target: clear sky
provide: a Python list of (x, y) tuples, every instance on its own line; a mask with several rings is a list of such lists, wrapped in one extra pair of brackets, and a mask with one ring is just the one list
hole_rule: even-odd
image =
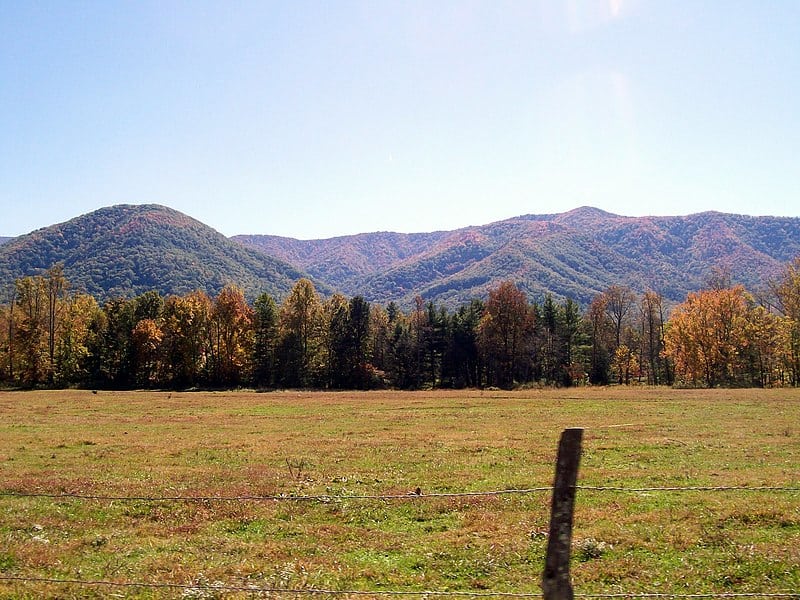
[(116, 203), (160, 203), (184, 212), (229, 235), (255, 233), (317, 238), (379, 230), (415, 232), (482, 224), (523, 214), (560, 212), (587, 204), (624, 215), (675, 215), (711, 210), (800, 217), (800, 3), (796, 0), (655, 0), (407, 1), (375, 0), (214, 2), (158, 0), (0, 1), (0, 235), (17, 235)]

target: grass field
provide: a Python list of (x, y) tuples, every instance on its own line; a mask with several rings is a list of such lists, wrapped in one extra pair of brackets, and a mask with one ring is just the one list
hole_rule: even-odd
[[(579, 485), (632, 487), (747, 486), (800, 487), (800, 394), (795, 390), (686, 390), (613, 388), (523, 392), (337, 393), (180, 393), (63, 391), (0, 393), (0, 578), (1, 598), (172, 597), (214, 597), (203, 589), (87, 586), (8, 580), (16, 577), (180, 584), (220, 582), (228, 586), (289, 589), (380, 590), (539, 593), (549, 515), (550, 492), (438, 498), (424, 496), (436, 492), (477, 492), (550, 486), (559, 434), (566, 426), (586, 427)], [(578, 490), (572, 570), (576, 593), (796, 593), (800, 598), (800, 493), (789, 491), (673, 491), (627, 492)], [(325, 501), (213, 500), (109, 500), (14, 496), (15, 492), (144, 497), (205, 496), (328, 495)], [(341, 496), (407, 494), (419, 487), (423, 495), (400, 500), (347, 499)], [(219, 597), (259, 597), (256, 593), (226, 592)]]

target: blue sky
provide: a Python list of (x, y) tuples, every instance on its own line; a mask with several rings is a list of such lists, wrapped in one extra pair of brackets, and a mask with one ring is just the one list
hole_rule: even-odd
[(159, 203), (181, 210), (226, 234), (257, 233), (316, 238), (379, 230), (415, 232), (475, 225), (529, 213), (553, 213), (588, 204), (624, 215), (671, 215), (713, 210), (749, 214), (800, 215), (800, 2), (599, 0), (483, 1), (360, 1), (310, 2), (92, 1), (47, 2), (0, 0), (0, 235), (17, 235), (116, 203)]

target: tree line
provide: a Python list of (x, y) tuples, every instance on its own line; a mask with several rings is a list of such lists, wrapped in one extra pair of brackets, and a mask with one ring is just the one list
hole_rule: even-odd
[(281, 303), (266, 292), (249, 304), (241, 288), (229, 284), (214, 298), (201, 291), (164, 297), (152, 290), (131, 299), (113, 299), (100, 306), (92, 296), (71, 290), (59, 264), (40, 275), (16, 279), (0, 305), (0, 384), (15, 387), (185, 388), (218, 387), (361, 389), (393, 388), (404, 389), (483, 387), (510, 388), (523, 385), (571, 386), (639, 383), (698, 386), (767, 386), (800, 384), (800, 260), (796, 258), (758, 299), (721, 276), (710, 281), (708, 288), (690, 295), (672, 310), (654, 290), (638, 295), (625, 286), (612, 286), (596, 296), (585, 310), (572, 300), (531, 302), (511, 280), (491, 289), (486, 300), (474, 300), (453, 310), (418, 297), (410, 311), (391, 303), (384, 307), (338, 294), (323, 299), (309, 279), (300, 279)]

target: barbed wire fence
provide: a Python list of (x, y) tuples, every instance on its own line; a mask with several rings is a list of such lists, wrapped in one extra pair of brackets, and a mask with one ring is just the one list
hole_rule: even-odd
[[(774, 592), (706, 592), (684, 593), (652, 592), (574, 593), (569, 578), (569, 568), (574, 499), (577, 492), (650, 493), (681, 493), (685, 492), (726, 493), (800, 493), (800, 486), (664, 486), (638, 487), (581, 485), (576, 483), (582, 429), (572, 428), (562, 433), (556, 465), (556, 477), (553, 485), (527, 488), (464, 492), (423, 492), (420, 488), (405, 494), (342, 494), (294, 495), (290, 494), (214, 496), (179, 495), (163, 496), (98, 494), (17, 490), (0, 490), (0, 498), (41, 498), (61, 500), (168, 502), (264, 502), (323, 503), (353, 501), (420, 501), (439, 498), (468, 498), (553, 493), (548, 549), (542, 584), (544, 591), (539, 593), (463, 590), (350, 590), (307, 587), (297, 588), (250, 585), (230, 585), (222, 582), (206, 583), (179, 583), (55, 578), (0, 574), (0, 582), (102, 588), (143, 589), (206, 594), (233, 593), (294, 596), (358, 597), (481, 598), (543, 598), (547, 600), (560, 600), (569, 598), (604, 599), (628, 598), (633, 599), (659, 599), (663, 598), (690, 599), (785, 598), (800, 600), (800, 589)], [(568, 436), (578, 437), (572, 444), (578, 444), (565, 453), (563, 447)], [(564, 455), (572, 453), (572, 464), (563, 465), (571, 460)], [(552, 581), (548, 584), (547, 579), (558, 580), (554, 590)]]

